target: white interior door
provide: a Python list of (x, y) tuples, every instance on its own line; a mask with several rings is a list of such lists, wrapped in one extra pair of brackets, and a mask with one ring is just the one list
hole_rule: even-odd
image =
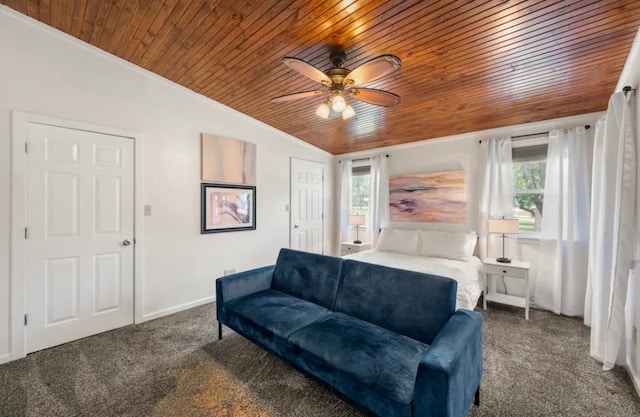
[(323, 230), (324, 216), (323, 212), (324, 202), (324, 164), (296, 159), (291, 159), (291, 215), (290, 236), (291, 248), (316, 253), (323, 253)]
[(27, 131), (26, 258), (27, 353), (64, 343), (133, 323), (134, 311), (133, 237), (134, 225), (134, 139), (28, 122)]

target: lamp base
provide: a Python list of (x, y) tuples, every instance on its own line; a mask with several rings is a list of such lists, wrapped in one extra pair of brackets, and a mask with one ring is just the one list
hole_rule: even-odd
[(360, 244), (363, 242), (359, 240), (356, 240), (352, 243), (356, 244)]
[(497, 258), (496, 261), (502, 263), (511, 263), (511, 259), (503, 257), (499, 257), (501, 258)]

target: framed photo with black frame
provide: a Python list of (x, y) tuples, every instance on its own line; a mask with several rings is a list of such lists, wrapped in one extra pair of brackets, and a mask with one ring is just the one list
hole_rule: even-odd
[(256, 230), (256, 186), (209, 183), (201, 183), (201, 234), (227, 232), (251, 230)]

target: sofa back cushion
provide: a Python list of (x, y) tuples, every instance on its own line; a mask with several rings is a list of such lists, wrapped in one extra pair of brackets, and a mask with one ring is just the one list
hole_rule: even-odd
[(336, 299), (335, 311), (350, 315), (428, 344), (432, 343), (437, 334), (455, 311), (457, 284), (455, 280), (439, 276), (350, 260), (346, 260), (342, 268), (342, 278)]
[(341, 270), (344, 260), (337, 257), (316, 254), (282, 248), (276, 263), (271, 284), (271, 288), (333, 310)]

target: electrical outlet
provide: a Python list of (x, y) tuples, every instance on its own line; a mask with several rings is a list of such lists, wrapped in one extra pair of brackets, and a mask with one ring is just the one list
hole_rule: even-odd
[(233, 269), (224, 270), (224, 276), (227, 276), (235, 273), (235, 268), (231, 268)]

